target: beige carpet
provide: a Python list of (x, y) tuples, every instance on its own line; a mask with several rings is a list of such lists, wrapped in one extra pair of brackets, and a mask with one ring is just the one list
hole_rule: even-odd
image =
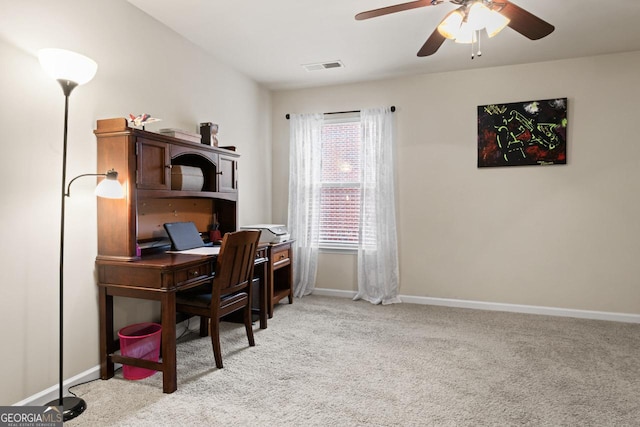
[(487, 426), (640, 426), (640, 325), (405, 304), (374, 306), (367, 302), (327, 297), (311, 296), (295, 300), (293, 305), (278, 305), (266, 331), (255, 328), (256, 347), (248, 348), (242, 325), (228, 323), (222, 328), (224, 369), (216, 370), (209, 339), (190, 334), (178, 344), (178, 391), (163, 395), (160, 373), (142, 381), (124, 381), (120, 370), (112, 380), (99, 380), (71, 389), (88, 403), (87, 411), (67, 425), (74, 426)]

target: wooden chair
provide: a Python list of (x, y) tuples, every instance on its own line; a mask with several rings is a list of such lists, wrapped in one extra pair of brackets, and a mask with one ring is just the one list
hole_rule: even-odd
[(223, 238), (220, 251), (216, 262), (215, 273), (212, 283), (210, 292), (204, 293), (193, 291), (179, 292), (176, 297), (176, 311), (201, 317), (201, 335), (206, 336), (206, 321), (210, 320), (210, 334), (217, 369), (223, 368), (221, 352), (219, 328), (220, 318), (230, 313), (240, 310), (244, 310), (244, 323), (250, 347), (255, 345), (252, 326), (251, 311), (251, 291), (255, 257), (260, 231), (252, 230), (243, 230), (238, 232), (226, 233)]

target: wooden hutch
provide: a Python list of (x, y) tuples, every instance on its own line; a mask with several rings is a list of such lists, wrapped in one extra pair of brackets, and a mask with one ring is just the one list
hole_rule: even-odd
[[(118, 172), (118, 179), (125, 188), (126, 197), (120, 200), (98, 199), (98, 260), (134, 260), (140, 258), (140, 252), (145, 252), (158, 244), (167, 243), (163, 226), (165, 222), (193, 221), (200, 232), (207, 233), (211, 225), (218, 222), (222, 234), (237, 230), (237, 162), (240, 155), (233, 151), (207, 145), (186, 141), (161, 134), (130, 128), (124, 118), (99, 120), (95, 133), (98, 141), (98, 171), (114, 169)], [(204, 181), (201, 191), (172, 190), (172, 168), (179, 165), (196, 167), (202, 170)]]

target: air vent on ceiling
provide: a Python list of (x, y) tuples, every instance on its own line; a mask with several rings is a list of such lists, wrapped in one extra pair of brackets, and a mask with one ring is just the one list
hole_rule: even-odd
[(339, 68), (343, 68), (344, 66), (342, 62), (338, 60), (337, 61), (333, 61), (321, 63), (306, 64), (302, 65), (307, 71), (317, 71), (321, 70)]

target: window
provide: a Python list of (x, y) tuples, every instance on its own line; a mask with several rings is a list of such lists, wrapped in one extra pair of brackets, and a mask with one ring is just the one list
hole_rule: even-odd
[(342, 114), (338, 117), (325, 116), (321, 137), (322, 143), (320, 213), (320, 232), (319, 243), (321, 247), (355, 249), (359, 243), (360, 202), (361, 184), (360, 180), (361, 170), (360, 154), (361, 138), (361, 127), (359, 114)]

